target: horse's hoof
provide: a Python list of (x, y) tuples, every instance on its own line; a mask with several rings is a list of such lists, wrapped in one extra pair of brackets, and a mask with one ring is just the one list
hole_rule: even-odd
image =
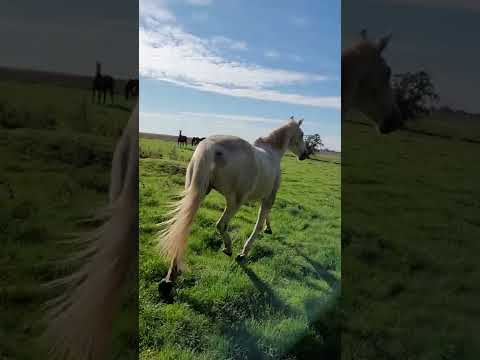
[(264, 233), (268, 234), (272, 234), (272, 230), (267, 228), (267, 229), (264, 230)]
[(171, 297), (171, 295), (173, 288), (173, 282), (162, 279), (159, 284), (158, 287), (158, 291), (161, 298), (167, 299)]
[(238, 256), (237, 254), (236, 261), (239, 262), (241, 264), (245, 263), (246, 261), (246, 255), (240, 254)]
[(222, 251), (223, 253), (230, 257), (232, 256), (232, 251), (230, 250), (229, 252), (228, 250), (224, 248)]

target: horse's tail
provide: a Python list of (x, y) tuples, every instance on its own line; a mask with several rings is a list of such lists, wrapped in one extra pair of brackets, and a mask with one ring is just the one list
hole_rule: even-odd
[(188, 166), (186, 176), (185, 185), (185, 189), (181, 195), (181, 199), (172, 205), (173, 209), (168, 213), (169, 219), (161, 224), (167, 227), (160, 234), (159, 248), (162, 254), (170, 259), (176, 259), (177, 267), (181, 270), (183, 255), (187, 244), (187, 240), (195, 215), (199, 208), (201, 203), (207, 192), (210, 181), (210, 174), (214, 160), (214, 151), (211, 144), (205, 142), (204, 145), (197, 148)]
[(67, 289), (65, 293), (48, 302), (47, 307), (46, 321), (48, 325), (40, 340), (49, 347), (49, 359), (105, 359), (112, 330), (112, 324), (115, 314), (118, 309), (129, 274), (134, 274), (138, 253), (138, 106), (131, 117), (114, 155), (112, 173), (112, 180), (117, 177), (121, 178), (118, 184), (112, 181), (111, 204), (105, 214), (108, 219), (104, 224), (92, 232), (72, 241), (77, 245), (85, 245), (69, 259), (65, 261), (67, 265), (71, 262), (82, 265), (74, 273), (49, 283), (48, 287)]

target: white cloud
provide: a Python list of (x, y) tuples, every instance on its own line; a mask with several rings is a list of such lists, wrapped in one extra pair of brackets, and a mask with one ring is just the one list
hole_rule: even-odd
[[(146, 77), (161, 80), (196, 89), (231, 96), (270, 101), (275, 101), (319, 107), (340, 108), (340, 97), (305, 96), (300, 94), (287, 93), (278, 89), (283, 86), (298, 85), (326, 80), (327, 76), (311, 73), (271, 68), (244, 62), (230, 60), (221, 55), (223, 49), (239, 51), (249, 48), (245, 42), (235, 40), (222, 36), (216, 36), (206, 39), (198, 37), (185, 31), (175, 23), (173, 14), (170, 13), (163, 2), (156, 2), (154, 7), (150, 0), (141, 0), (141, 14), (139, 36), (140, 75)], [(158, 11), (159, 17), (155, 17)]]
[(191, 5), (198, 6), (207, 6), (211, 5), (213, 1), (211, 0), (186, 0), (187, 3)]
[(280, 125), (282, 123), (288, 121), (288, 119), (276, 119), (254, 116), (235, 115), (227, 114), (207, 113), (191, 112), (180, 112), (180, 114), (188, 116), (197, 117), (207, 118), (212, 119), (219, 119), (231, 121), (235, 121), (247, 123), (260, 123), (269, 124), (271, 123)]
[(242, 41), (236, 41), (224, 36), (215, 36), (210, 39), (210, 43), (214, 46), (217, 47), (228, 48), (232, 50), (247, 50), (248, 47), (246, 42)]
[(269, 49), (271, 50), (267, 50), (264, 52), (264, 56), (268, 58), (278, 58), (280, 54), (277, 51), (273, 50)]
[(151, 26), (155, 26), (164, 23), (171, 22), (175, 22), (176, 18), (170, 10), (165, 5), (164, 1), (160, 0), (141, 0), (139, 4), (139, 10), (140, 20), (144, 25)]

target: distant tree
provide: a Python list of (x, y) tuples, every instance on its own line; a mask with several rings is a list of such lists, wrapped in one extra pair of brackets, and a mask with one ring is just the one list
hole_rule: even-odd
[(406, 120), (430, 113), (433, 103), (437, 101), (439, 97), (435, 90), (435, 88), (429, 74), (425, 70), (412, 73), (410, 72), (394, 75), (392, 82), (392, 87), (394, 91), (395, 97), (403, 118)]
[(305, 136), (304, 140), (307, 150), (308, 155), (310, 155), (320, 151), (324, 145), (319, 134), (315, 134), (313, 135), (309, 135)]

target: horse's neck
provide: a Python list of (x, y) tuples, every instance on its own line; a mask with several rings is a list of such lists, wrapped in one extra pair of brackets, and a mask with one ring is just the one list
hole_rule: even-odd
[(286, 149), (281, 149), (273, 146), (267, 142), (264, 141), (263, 138), (260, 138), (255, 141), (253, 145), (258, 148), (259, 148), (268, 153), (275, 159), (279, 162), (286, 152)]

